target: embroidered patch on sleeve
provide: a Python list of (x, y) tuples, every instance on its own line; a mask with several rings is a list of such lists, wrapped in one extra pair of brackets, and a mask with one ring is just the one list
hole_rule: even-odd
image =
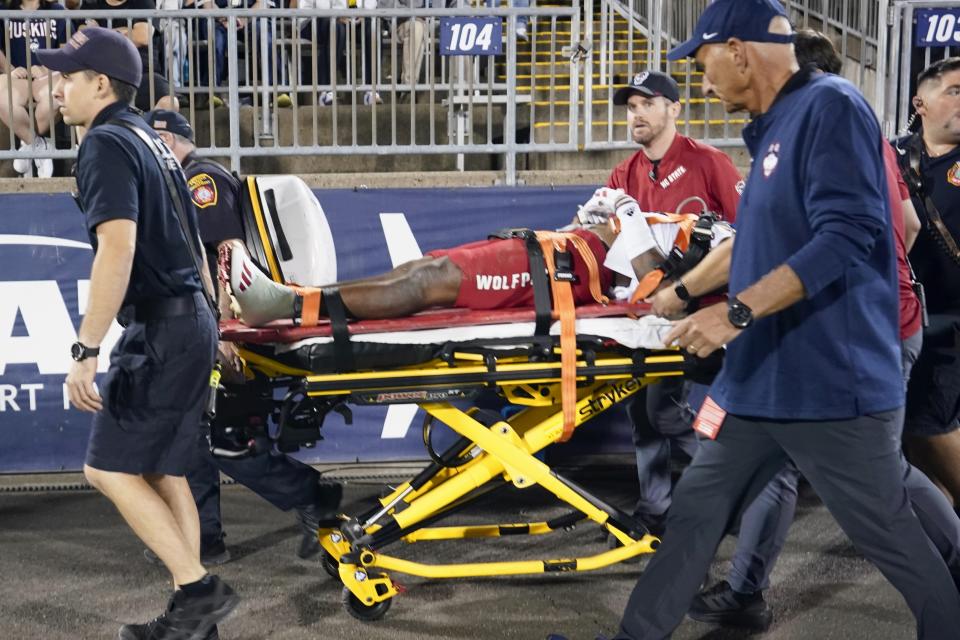
[(210, 175), (205, 173), (201, 173), (189, 179), (188, 183), (188, 187), (191, 192), (192, 199), (196, 207), (201, 209), (216, 205), (218, 200), (218, 194), (216, 184)]

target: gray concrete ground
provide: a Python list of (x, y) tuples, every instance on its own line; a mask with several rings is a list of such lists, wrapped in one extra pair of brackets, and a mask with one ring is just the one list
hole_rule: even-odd
[[(505, 579), (429, 581), (407, 576), (395, 576), (408, 590), (396, 599), (385, 619), (373, 624), (355, 621), (340, 607), (341, 587), (314, 562), (299, 561), (294, 554), (300, 536), (292, 515), (279, 513), (243, 487), (227, 486), (223, 493), (223, 508), (233, 560), (217, 571), (243, 595), (242, 605), (220, 629), (224, 640), (509, 638), (542, 639), (548, 632), (562, 632), (574, 640), (592, 640), (598, 632), (612, 632), (643, 563), (621, 565), (593, 573), (557, 574)], [(121, 623), (149, 619), (160, 612), (169, 594), (164, 571), (145, 562), (140, 545), (105, 499), (91, 491), (0, 492), (0, 640), (112, 639)], [(761, 638), (772, 640), (895, 640), (914, 637), (912, 619), (900, 596), (856, 552), (815, 496), (803, 495), (797, 518), (768, 595), (777, 612), (774, 627)], [(455, 562), (513, 557), (536, 558), (575, 556), (603, 548), (595, 526), (582, 526), (547, 537), (432, 543), (390, 549), (400, 556), (421, 561)], [(483, 522), (536, 520), (559, 512), (536, 490), (492, 496), (458, 521)], [(630, 473), (577, 475), (577, 480), (622, 506), (630, 505)], [(679, 640), (731, 640), (746, 635), (687, 620), (673, 637)], [(380, 484), (353, 481), (347, 485), (346, 512), (358, 512), (382, 489)], [(727, 540), (713, 569), (714, 577), (722, 576), (733, 545)]]

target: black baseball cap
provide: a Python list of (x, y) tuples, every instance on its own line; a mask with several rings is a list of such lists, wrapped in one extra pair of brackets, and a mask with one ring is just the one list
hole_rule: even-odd
[(657, 71), (645, 71), (634, 75), (629, 85), (621, 88), (614, 94), (613, 103), (619, 106), (626, 105), (630, 96), (634, 94), (639, 94), (648, 97), (663, 97), (672, 102), (678, 102), (680, 93), (678, 85), (670, 75)]
[(144, 118), (149, 125), (156, 131), (166, 131), (180, 136), (194, 143), (194, 132), (189, 122), (183, 115), (178, 112), (161, 109), (156, 109), (145, 114)]
[(72, 73), (84, 70), (90, 70), (138, 87), (142, 76), (142, 65), (141, 58), (135, 46), (128, 38), (113, 30), (99, 27), (88, 27), (73, 34), (69, 41), (61, 49), (41, 49), (33, 53), (40, 64), (54, 71)]
[(788, 18), (784, 8), (778, 0), (714, 0), (702, 13), (694, 29), (693, 36), (688, 40), (670, 51), (666, 57), (670, 60), (677, 60), (688, 57), (694, 57), (701, 45), (725, 42), (732, 37), (749, 42), (760, 42), (790, 44), (794, 41), (794, 34), (777, 34), (769, 32), (770, 22), (776, 17)]

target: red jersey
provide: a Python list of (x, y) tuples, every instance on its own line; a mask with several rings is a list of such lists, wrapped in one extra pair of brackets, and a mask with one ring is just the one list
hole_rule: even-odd
[(897, 262), (900, 317), (900, 337), (905, 340), (921, 329), (922, 321), (922, 312), (919, 301), (911, 285), (910, 270), (906, 257), (905, 230), (902, 201), (910, 198), (909, 190), (900, 172), (895, 151), (890, 144), (885, 142), (883, 146), (885, 172), (888, 184), (888, 196), (890, 201)]
[(700, 206), (695, 201), (684, 206), (684, 211), (678, 211), (677, 207), (688, 197), (697, 196), (704, 200), (710, 210), (720, 215), (723, 220), (733, 223), (744, 184), (742, 177), (729, 157), (719, 149), (684, 136), (677, 134), (668, 151), (655, 167), (642, 149), (616, 167), (608, 180), (607, 187), (622, 189), (629, 195), (635, 198), (643, 210), (674, 213), (700, 213)]
[[(520, 239), (495, 239), (480, 241), (452, 248), (429, 252), (426, 256), (437, 257), (445, 256), (459, 268), (462, 273), (458, 296), (454, 306), (475, 310), (498, 309), (534, 306), (534, 296), (530, 271), (529, 257), (525, 242)], [(585, 239), (600, 268), (599, 272), (601, 291), (607, 291), (612, 284), (613, 272), (602, 266), (606, 257), (606, 247), (597, 235), (587, 230), (575, 229), (572, 233)], [(575, 304), (582, 305), (594, 302), (589, 286), (589, 270), (576, 250), (572, 250), (573, 269), (578, 279), (572, 288)]]

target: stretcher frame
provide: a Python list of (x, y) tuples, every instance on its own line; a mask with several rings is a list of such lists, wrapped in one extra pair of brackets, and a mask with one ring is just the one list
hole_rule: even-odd
[[(429, 363), (376, 371), (318, 374), (277, 361), (257, 350), (239, 349), (249, 369), (266, 381), (283, 380), (321, 407), (321, 415), (347, 404), (417, 404), (431, 419), (445, 424), (461, 437), (416, 475), (379, 500), (379, 505), (354, 517), (343, 515), (340, 527), (318, 530), (325, 570), (343, 583), (342, 597), (345, 610), (362, 621), (381, 620), (403, 588), (391, 579), (390, 572), (432, 579), (471, 578), (596, 570), (654, 551), (660, 542), (640, 522), (556, 472), (535, 456), (546, 447), (563, 439), (565, 427), (561, 403), (562, 366), (558, 339), (536, 335), (522, 354), (493, 340), (480, 347), (455, 344)], [(577, 336), (576, 395), (573, 430), (663, 377), (685, 375), (684, 357), (677, 349), (631, 350), (599, 337)], [(469, 563), (419, 563), (382, 552), (389, 544), (547, 534), (576, 525), (588, 519), (610, 533), (620, 545), (600, 553), (580, 557)], [(463, 508), (493, 486), (508, 484), (520, 490), (539, 485), (572, 510), (548, 521), (437, 527), (439, 521)], [(272, 248), (278, 240), (270, 233), (254, 179), (248, 179), (249, 201), (247, 246), (262, 247), (260, 258), (275, 281), (282, 282), (278, 261)], [(275, 324), (271, 327), (247, 329), (235, 324), (224, 332), (224, 338), (244, 342), (291, 342), (317, 334), (317, 329)], [(522, 410), (506, 418), (455, 406), (452, 401), (468, 399), (491, 387)], [(457, 325), (463, 313), (450, 311), (417, 314), (417, 329)], [(496, 321), (519, 322), (532, 315), (533, 310), (496, 311)], [(411, 319), (375, 322), (388, 331), (409, 327)], [(493, 320), (471, 311), (473, 321), (490, 325)], [(360, 331), (361, 321), (351, 326)], [(598, 314), (610, 313), (605, 306)]]
[[(340, 527), (319, 530), (325, 571), (343, 583), (343, 605), (351, 615), (366, 622), (383, 618), (401, 587), (390, 577), (394, 572), (430, 579), (469, 578), (596, 570), (654, 551), (659, 543), (639, 521), (563, 477), (534, 455), (560, 439), (563, 432), (559, 347), (540, 348), (536, 357), (508, 351), (502, 356), (490, 349), (451, 348), (443, 357), (424, 364), (387, 370), (318, 375), (281, 365), (262, 355), (240, 349), (250, 367), (270, 377), (303, 375), (301, 392), (331, 408), (340, 403), (361, 404), (416, 403), (429, 417), (449, 427), (461, 437), (419, 473), (379, 500), (377, 507), (353, 517), (343, 515)], [(382, 551), (391, 544), (546, 534), (573, 526), (588, 519), (610, 533), (620, 545), (597, 554), (579, 557), (470, 563), (423, 563), (406, 560)], [(597, 351), (597, 339), (578, 348), (576, 428), (663, 377), (684, 375), (684, 357), (678, 350), (628, 350), (608, 345)], [(522, 490), (538, 485), (571, 508), (570, 512), (546, 522), (515, 522), (462, 526), (443, 526), (436, 524), (491, 488), (505, 483)], [(495, 388), (510, 403), (525, 408), (508, 418), (492, 417), (474, 408), (460, 409), (452, 401), (468, 399), (484, 388)]]

